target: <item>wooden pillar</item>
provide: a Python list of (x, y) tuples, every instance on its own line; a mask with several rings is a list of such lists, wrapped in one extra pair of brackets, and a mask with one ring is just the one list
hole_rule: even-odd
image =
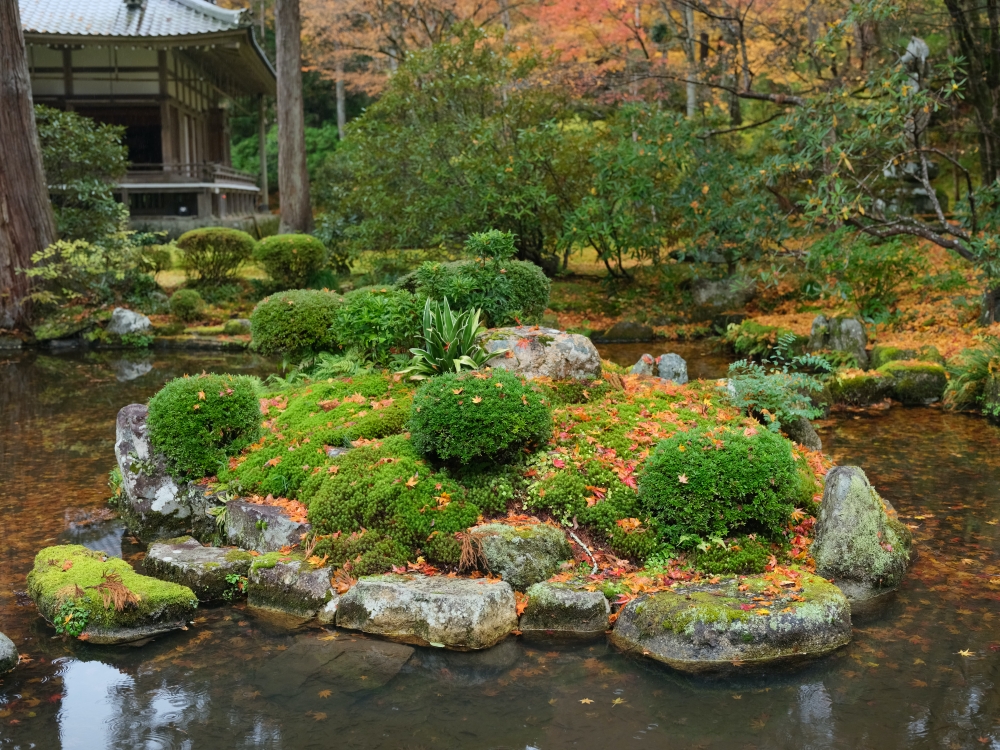
[(176, 162), (176, 155), (174, 149), (175, 140), (173, 126), (174, 124), (169, 103), (167, 55), (167, 50), (158, 50), (159, 87), (161, 131), (161, 156), (163, 164), (170, 164)]
[(68, 101), (73, 95), (72, 55), (71, 49), (65, 46), (62, 50), (63, 73), (64, 83), (64, 93), (66, 104), (66, 108), (69, 112), (73, 109), (72, 104)]
[(266, 114), (265, 99), (262, 93), (258, 98), (259, 122), (258, 134), (259, 146), (260, 174), (260, 202), (263, 206), (265, 212), (269, 211), (269, 192), (267, 166), (266, 141)]

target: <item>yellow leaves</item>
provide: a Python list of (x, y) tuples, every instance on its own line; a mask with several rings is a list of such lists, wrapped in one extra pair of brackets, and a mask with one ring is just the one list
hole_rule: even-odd
[(323, 721), (327, 719), (327, 714), (324, 712), (311, 712), (306, 714), (311, 716), (316, 721)]
[(482, 402), (482, 397), (478, 396), (474, 396), (476, 397), (473, 397), (472, 401), (474, 404), (478, 404)]
[(626, 700), (619, 697), (617, 697), (612, 701), (612, 705), (615, 706), (623, 704), (627, 702)]
[(330, 697), (332, 695), (332, 691), (328, 689), (325, 689), (318, 692), (318, 696), (325, 699)]
[(451, 502), (451, 498), (449, 492), (442, 492), (442, 494), (436, 497), (437, 505), (436, 509), (440, 511), (444, 509)]
[(322, 558), (316, 555), (312, 555), (307, 558), (307, 562), (311, 565), (317, 568), (323, 567), (326, 563), (329, 556), (325, 553)]
[(593, 703), (593, 699), (585, 698), (578, 701), (582, 704), (589, 705)]
[(497, 382), (493, 385), (498, 389), (502, 389), (503, 388), (503, 384), (501, 382)]
[(957, 651), (958, 655), (965, 657), (970, 657), (974, 655), (975, 654), (971, 651), (967, 649), (963, 649), (958, 652)]
[(754, 614), (759, 615), (769, 615), (771, 611), (765, 608), (759, 608), (761, 609), (754, 610)]
[(806, 516), (805, 512), (800, 508), (796, 507), (790, 514), (790, 518), (793, 522), (797, 523), (803, 520)]
[(458, 389), (453, 389), (452, 392), (455, 395), (459, 395), (463, 392), (464, 388), (456, 388)]
[(685, 452), (686, 448), (683, 444), (680, 444), (678, 447), (678, 451), (681, 452)]
[(687, 484), (689, 480), (686, 474), (679, 474), (678, 477), (678, 482), (682, 484)]
[(416, 473), (405, 482), (405, 486), (410, 489), (412, 489), (416, 486), (419, 481), (419, 477), (418, 473)]
[(199, 400), (205, 400), (206, 396), (204, 391), (199, 391), (197, 395), (198, 395)]
[(922, 688), (927, 687), (928, 682), (918, 679), (914, 678), (910, 683), (911, 687), (918, 688)]

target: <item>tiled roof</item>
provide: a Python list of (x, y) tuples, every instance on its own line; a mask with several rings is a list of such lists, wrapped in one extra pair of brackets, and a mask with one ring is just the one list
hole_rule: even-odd
[(129, 9), (124, 0), (18, 0), (22, 24), (24, 32), (75, 36), (128, 37), (158, 37), (200, 34), (239, 29), (242, 12), (224, 9), (203, 0), (144, 0), (139, 8)]

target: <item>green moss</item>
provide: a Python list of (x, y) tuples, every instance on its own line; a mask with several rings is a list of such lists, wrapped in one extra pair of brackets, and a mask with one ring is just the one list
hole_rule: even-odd
[(829, 382), (830, 395), (835, 403), (861, 407), (878, 403), (888, 397), (892, 386), (892, 380), (879, 371), (864, 373), (850, 372), (834, 376)]
[(585, 403), (593, 399), (598, 399), (609, 391), (611, 387), (607, 381), (599, 378), (590, 381), (574, 379), (554, 381), (546, 380), (533, 383), (533, 387), (545, 396), (548, 401), (555, 405), (564, 405)]
[(870, 363), (871, 369), (875, 370), (892, 361), (914, 359), (917, 353), (913, 350), (905, 350), (898, 347), (877, 345), (872, 348), (870, 359)]
[(269, 552), (254, 558), (251, 563), (250, 570), (252, 572), (263, 569), (270, 569), (276, 567), (280, 557), (288, 557), (276, 551)]
[(941, 399), (947, 386), (947, 373), (943, 366), (935, 363), (911, 360), (907, 361), (892, 361), (880, 367), (878, 372), (891, 379), (891, 392), (894, 398), (908, 405), (925, 405)]
[(736, 353), (748, 358), (764, 359), (773, 354), (781, 337), (790, 334), (794, 341), (790, 350), (800, 354), (808, 340), (808, 337), (798, 335), (789, 329), (761, 324), (751, 319), (747, 319), (739, 324), (730, 324), (722, 338), (724, 342), (730, 345)]
[(250, 317), (252, 338), (251, 347), (263, 354), (287, 354), (294, 357), (300, 357), (317, 352), (333, 350), (337, 347), (332, 328), (336, 319), (337, 312), (343, 303), (343, 298), (332, 292), (317, 290), (292, 290), (269, 296), (256, 305)]
[(772, 552), (771, 546), (747, 537), (739, 537), (729, 541), (725, 546), (717, 543), (709, 545), (707, 549), (698, 551), (694, 559), (695, 568), (713, 574), (757, 574), (764, 573)]
[(325, 246), (317, 238), (304, 234), (282, 234), (268, 237), (260, 241), (253, 250), (253, 257), (273, 280), (283, 289), (293, 289), (305, 286), (311, 277), (321, 269), (327, 254)]
[[(79, 545), (65, 545), (44, 548), (36, 555), (33, 568), (28, 575), (28, 590), (43, 616), (52, 621), (63, 604), (69, 601), (86, 612), (87, 627), (116, 628), (146, 624), (152, 621), (166, 621), (184, 619), (198, 603), (194, 593), (187, 587), (138, 574), (122, 559), (107, 556)], [(138, 603), (128, 606), (121, 612), (105, 607), (101, 594), (95, 587), (101, 584), (106, 573), (115, 573), (121, 576), (123, 584), (139, 598)]]
[(241, 549), (232, 549), (226, 553), (225, 560), (229, 562), (252, 561), (254, 557), (246, 551)]

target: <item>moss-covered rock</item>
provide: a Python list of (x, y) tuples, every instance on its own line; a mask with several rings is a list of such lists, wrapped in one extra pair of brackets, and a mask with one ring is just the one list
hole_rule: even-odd
[(803, 659), (826, 654), (848, 643), (851, 637), (851, 612), (846, 598), (836, 587), (819, 577), (798, 569), (779, 569), (766, 575), (731, 579), (715, 584), (706, 583), (682, 585), (632, 600), (620, 612), (609, 639), (625, 652), (644, 655), (685, 672), (721, 671), (744, 666), (766, 665)]
[(877, 372), (891, 379), (891, 395), (905, 405), (926, 405), (941, 400), (947, 385), (947, 374), (945, 368), (937, 363), (912, 360), (892, 361), (880, 367)]
[(148, 575), (189, 587), (201, 602), (227, 600), (244, 597), (246, 588), (246, 580), (252, 558), (247, 551), (235, 548), (204, 547), (195, 539), (187, 537), (150, 545), (143, 563), (143, 569)]
[(41, 615), (61, 633), (77, 636), (96, 644), (114, 644), (136, 641), (183, 627), (193, 614), (198, 601), (190, 588), (138, 574), (123, 560), (77, 545), (45, 547), (36, 555), (33, 568), (28, 575), (28, 592), (35, 602)]
[(880, 601), (897, 589), (910, 562), (912, 551), (912, 534), (895, 516), (895, 511), (875, 492), (861, 468), (852, 466), (839, 466), (827, 473), (824, 495), (816, 525), (816, 538), (810, 549), (815, 560), (817, 573), (834, 581), (850, 600), (853, 613), (862, 613), (876, 607)]
[(524, 591), (533, 584), (547, 579), (557, 571), (561, 562), (572, 557), (572, 550), (564, 534), (559, 528), (546, 524), (534, 524), (516, 527), (499, 522), (478, 527), (473, 530), (481, 539), (483, 553), (490, 571), (497, 574), (517, 591)]
[(272, 552), (255, 559), (250, 566), (248, 590), (248, 603), (252, 607), (304, 618), (312, 618), (329, 602), (334, 595), (330, 585), (330, 568), (315, 568), (303, 560), (281, 555), (277, 552)]
[(829, 391), (834, 403), (858, 407), (868, 406), (881, 402), (889, 396), (893, 383), (892, 379), (878, 371), (870, 372), (862, 372), (854, 370), (836, 374), (829, 382)]
[(870, 359), (870, 364), (871, 368), (876, 370), (886, 364), (894, 361), (914, 359), (918, 356), (916, 350), (908, 349), (893, 346), (879, 345), (872, 348)]
[(859, 319), (851, 317), (838, 317), (828, 318), (823, 315), (819, 315), (813, 320), (808, 345), (809, 351), (829, 350), (835, 352), (844, 352), (852, 355), (860, 367), (867, 368), (870, 359), (866, 351), (867, 341), (867, 336), (864, 325)]
[(600, 635), (605, 632), (608, 626), (610, 607), (605, 595), (598, 591), (591, 592), (562, 583), (543, 582), (534, 584), (527, 589), (528, 602), (519, 622), (519, 629), (525, 634), (542, 634), (584, 637)]

